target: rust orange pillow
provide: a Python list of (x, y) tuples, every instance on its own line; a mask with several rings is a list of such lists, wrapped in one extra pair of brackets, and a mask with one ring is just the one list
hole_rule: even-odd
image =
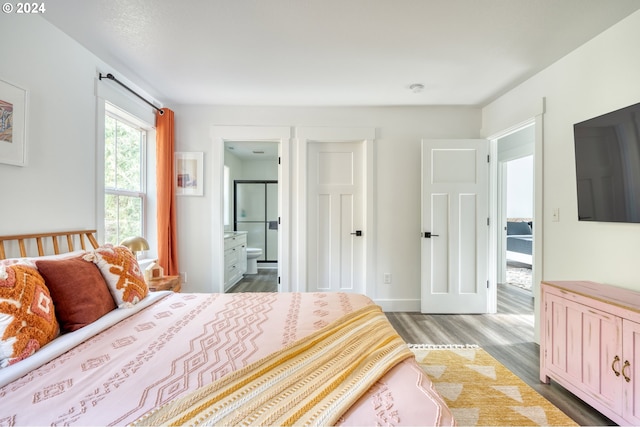
[(136, 304), (146, 296), (149, 291), (142, 272), (134, 255), (129, 249), (123, 246), (118, 246), (106, 245), (84, 255), (84, 259), (92, 261), (97, 265), (101, 272), (118, 307), (124, 307)]
[(116, 308), (113, 298), (101, 273), (94, 263), (86, 261), (81, 257), (53, 260), (36, 261), (36, 265), (46, 284), (53, 300), (58, 321), (63, 332), (71, 332), (79, 329), (91, 323)]
[(17, 264), (9, 266), (0, 266), (0, 367), (5, 367), (23, 360), (51, 341), (58, 335), (59, 327), (55, 314), (54, 304), (42, 277), (34, 267)]

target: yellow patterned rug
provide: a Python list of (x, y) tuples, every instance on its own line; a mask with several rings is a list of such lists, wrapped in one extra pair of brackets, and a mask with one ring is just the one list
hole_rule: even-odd
[(409, 345), (418, 362), (433, 382), (435, 387), (451, 409), (459, 426), (576, 426), (576, 423), (486, 352), (477, 346), (443, 346)]

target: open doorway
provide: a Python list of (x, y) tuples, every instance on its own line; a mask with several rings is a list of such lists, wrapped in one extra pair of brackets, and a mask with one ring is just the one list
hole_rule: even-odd
[(498, 283), (519, 287), (532, 293), (533, 275), (533, 250), (534, 244), (533, 237), (534, 217), (534, 164), (535, 126), (531, 124), (497, 140), (498, 160), (498, 190), (497, 194), (499, 223), (498, 232), (499, 251), (498, 262)]
[[(266, 141), (225, 141), (225, 181), (224, 186), (225, 194), (225, 248), (227, 248), (227, 236), (242, 236), (242, 267), (236, 279), (231, 278), (233, 283), (227, 284), (229, 280), (225, 279), (225, 291), (230, 292), (278, 292), (278, 210), (279, 187), (278, 183), (279, 165), (279, 143)], [(225, 260), (225, 268), (229, 262), (234, 262), (232, 256), (230, 261)], [(225, 255), (234, 250), (225, 249)]]
[[(211, 127), (212, 148), (211, 153), (211, 174), (212, 180), (219, 190), (213, 197), (213, 205), (211, 218), (212, 230), (211, 264), (212, 276), (212, 291), (223, 293), (232, 287), (228, 266), (236, 265), (233, 261), (225, 257), (227, 250), (234, 244), (226, 245), (226, 237), (234, 231), (232, 206), (233, 200), (232, 188), (234, 179), (244, 179), (234, 175), (233, 170), (225, 163), (227, 159), (225, 143), (242, 142), (245, 149), (254, 144), (257, 151), (265, 151), (269, 146), (277, 147), (278, 159), (277, 175), (278, 189), (278, 228), (276, 233), (277, 239), (277, 268), (272, 268), (270, 273), (276, 273), (277, 291), (288, 291), (290, 287), (289, 280), (290, 262), (290, 206), (290, 149), (291, 129), (287, 127), (237, 126), (216, 126)], [(249, 259), (245, 253), (242, 257), (242, 237), (234, 243), (239, 247), (238, 263), (242, 264), (243, 260), (247, 265), (241, 265), (240, 271), (244, 268), (248, 268)], [(259, 167), (254, 165), (250, 169), (256, 173)], [(272, 179), (262, 177), (249, 179)]]

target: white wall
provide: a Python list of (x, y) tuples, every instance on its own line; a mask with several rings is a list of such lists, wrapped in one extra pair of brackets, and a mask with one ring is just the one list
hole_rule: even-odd
[[(640, 280), (637, 268), (640, 251), (640, 224), (623, 224), (578, 222), (572, 127), (575, 123), (623, 107), (640, 102), (640, 57), (637, 53), (640, 47), (640, 11), (632, 15), (487, 106), (483, 110), (483, 134), (487, 136), (495, 134), (533, 116), (536, 107), (544, 97), (546, 109), (544, 116), (543, 229), (543, 280), (590, 280), (640, 290)], [(559, 222), (551, 222), (552, 209), (560, 209)]]
[(0, 78), (28, 90), (27, 135), (27, 166), (19, 167), (0, 164), (0, 182), (2, 186), (2, 198), (0, 212), (0, 234), (12, 234), (90, 228), (96, 228), (95, 172), (96, 132), (96, 101), (94, 87), (97, 61), (90, 53), (39, 17), (21, 17), (16, 15), (0, 14), (0, 40), (3, 40), (0, 64)]
[(529, 156), (507, 162), (507, 191), (506, 214), (507, 218), (533, 218), (533, 156)]
[[(473, 108), (447, 107), (375, 107), (350, 108), (328, 107), (231, 107), (177, 106), (176, 111), (176, 139), (179, 151), (205, 151), (205, 196), (201, 198), (178, 198), (179, 243), (181, 256), (181, 269), (188, 272), (187, 291), (208, 291), (211, 262), (211, 242), (203, 231), (211, 226), (212, 192), (220, 192), (220, 185), (207, 172), (211, 167), (211, 126), (218, 125), (372, 127), (377, 129), (374, 154), (376, 238), (373, 260), (376, 270), (375, 279), (371, 286), (375, 299), (390, 308), (406, 307), (418, 310), (420, 294), (420, 138), (477, 138), (480, 126), (480, 110)], [(394, 276), (392, 285), (383, 284), (382, 273), (390, 273)]]
[(278, 168), (277, 159), (272, 161), (260, 160), (246, 160), (242, 162), (242, 170), (237, 179), (248, 180), (278, 180)]
[[(0, 66), (0, 78), (28, 90), (27, 165), (23, 167), (0, 164), (0, 182), (2, 186), (2, 197), (0, 213), (0, 235), (79, 229), (102, 229), (97, 221), (102, 202), (99, 153), (103, 147), (98, 144), (98, 132), (103, 131), (104, 99), (110, 99), (148, 122), (153, 122), (153, 110), (110, 82), (98, 83), (98, 72), (119, 74), (75, 41), (40, 17), (0, 14), (0, 39), (4, 41)], [(153, 168), (155, 151), (151, 144), (149, 164)], [(123, 76), (118, 77), (137, 90), (137, 86)], [(155, 236), (155, 230), (149, 232)]]
[(532, 218), (534, 213), (533, 174), (534, 163), (533, 158), (535, 142), (535, 126), (529, 126), (525, 128), (498, 139), (498, 162), (506, 165), (505, 177), (506, 181), (506, 218)]

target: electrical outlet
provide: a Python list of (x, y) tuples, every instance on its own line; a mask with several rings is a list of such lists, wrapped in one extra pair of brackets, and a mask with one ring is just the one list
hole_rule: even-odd
[(392, 275), (389, 273), (385, 273), (384, 276), (384, 284), (391, 284), (392, 282)]
[(559, 222), (559, 208), (554, 208), (552, 212), (552, 221), (555, 222)]
[(187, 283), (187, 273), (185, 272), (180, 272), (179, 275), (182, 283)]

